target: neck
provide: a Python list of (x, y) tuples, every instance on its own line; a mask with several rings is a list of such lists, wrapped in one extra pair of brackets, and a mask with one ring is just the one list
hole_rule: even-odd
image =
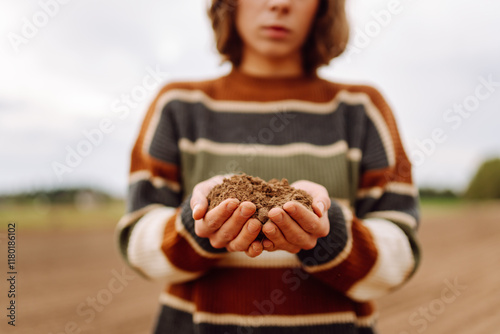
[(282, 58), (277, 57), (275, 58), (260, 56), (250, 51), (245, 51), (243, 55), (239, 68), (243, 72), (252, 75), (262, 77), (294, 77), (301, 76), (305, 73), (302, 67), (302, 61), (301, 54), (299, 53)]

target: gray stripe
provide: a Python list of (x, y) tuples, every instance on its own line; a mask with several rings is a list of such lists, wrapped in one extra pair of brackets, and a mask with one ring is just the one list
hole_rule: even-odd
[[(328, 114), (311, 114), (293, 110), (271, 114), (214, 112), (201, 103), (191, 103), (175, 100), (168, 103), (163, 111), (160, 123), (175, 122), (178, 138), (184, 138), (194, 141), (199, 138), (203, 138), (222, 143), (245, 143), (250, 144), (254, 143), (276, 145), (283, 145), (295, 142), (304, 142), (316, 145), (328, 145), (347, 138), (350, 146), (360, 148), (362, 144), (359, 139), (364, 131), (363, 127), (367, 122), (368, 118), (362, 105), (351, 106), (341, 102), (337, 109)], [(166, 125), (161, 125), (162, 129), (172, 132)], [(354, 129), (353, 133), (346, 134), (346, 129)]]
[(367, 214), (371, 212), (382, 211), (399, 211), (407, 214), (413, 217), (417, 222), (417, 229), (419, 222), (418, 198), (412, 196), (386, 192), (380, 198), (374, 199), (376, 198), (367, 197), (357, 200), (355, 205), (356, 211), (356, 215), (362, 219)]
[(126, 207), (127, 212), (132, 212), (154, 203), (162, 204), (171, 207), (178, 207), (180, 204), (180, 194), (166, 187), (157, 188), (148, 180), (141, 180), (133, 184), (129, 185)]
[(149, 149), (149, 154), (153, 157), (160, 160), (178, 165), (179, 161), (178, 154), (179, 156), (179, 150), (177, 145), (178, 141), (178, 131), (175, 127), (175, 124), (171, 114), (168, 111), (168, 105), (163, 108), (159, 122), (153, 136)]
[(385, 168), (389, 166), (388, 157), (381, 139), (379, 134), (375, 126), (371, 120), (367, 118), (363, 131), (364, 140), (364, 144), (361, 148), (363, 153), (361, 163), (363, 171), (380, 169)]

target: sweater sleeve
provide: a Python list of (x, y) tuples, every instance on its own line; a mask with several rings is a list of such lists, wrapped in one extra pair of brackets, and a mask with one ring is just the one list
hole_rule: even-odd
[(297, 254), (306, 271), (354, 300), (365, 301), (380, 297), (405, 283), (417, 269), (420, 257), (420, 250), (416, 235), (419, 220), (418, 207), (418, 192), (412, 181), (411, 166), (401, 142), (395, 120), (390, 108), (378, 91), (370, 87), (364, 87), (367, 93), (365, 108), (369, 125), (363, 135), (361, 150), (359, 182), (352, 209), (349, 204), (332, 198), (328, 214), (331, 226), (329, 235), (320, 239), (314, 249), (301, 251)]
[(172, 111), (176, 104), (172, 103), (171, 84), (162, 89), (149, 107), (132, 151), (126, 214), (119, 221), (115, 232), (121, 255), (130, 266), (141, 275), (149, 279), (161, 279), (171, 283), (178, 283), (191, 280), (201, 275), (217, 262), (227, 251), (223, 249), (216, 249), (211, 246), (208, 239), (198, 237), (194, 232), (194, 221), (189, 203), (190, 195), (183, 200), (183, 189), (179, 168), (179, 151), (174, 117)]

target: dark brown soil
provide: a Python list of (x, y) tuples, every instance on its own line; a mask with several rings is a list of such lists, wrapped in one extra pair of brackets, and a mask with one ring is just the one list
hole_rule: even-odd
[(276, 179), (271, 179), (268, 183), (261, 178), (243, 174), (239, 174), (223, 180), (223, 183), (214, 187), (207, 197), (209, 204), (209, 210), (215, 207), (228, 198), (237, 198), (240, 202), (249, 201), (256, 205), (256, 212), (252, 217), (258, 219), (263, 225), (268, 219), (268, 212), (275, 207), (280, 207), (289, 201), (297, 201), (312, 211), (312, 197), (303, 190), (294, 188), (290, 186), (287, 179), (283, 179), (280, 181)]

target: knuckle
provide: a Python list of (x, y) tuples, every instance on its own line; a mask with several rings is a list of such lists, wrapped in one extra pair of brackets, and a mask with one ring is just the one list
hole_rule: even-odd
[(318, 236), (321, 238), (328, 236), (329, 232), (329, 230), (327, 229), (326, 229), (322, 230), (322, 231), (318, 233)]
[(227, 242), (233, 240), (235, 237), (235, 235), (229, 231), (221, 231), (220, 234), (220, 239)]
[(311, 240), (307, 242), (306, 242), (303, 248), (303, 249), (308, 250), (309, 250), (315, 247), (317, 243), (317, 240)]
[(225, 243), (224, 243), (219, 240), (211, 238), (210, 241), (210, 245), (211, 243), (212, 247), (217, 248), (223, 248), (225, 245)]
[(206, 237), (206, 235), (203, 230), (199, 224), (195, 224), (194, 228), (195, 234), (199, 236), (200, 237)]
[(310, 223), (305, 225), (305, 228), (309, 233), (314, 234), (318, 231), (318, 225), (314, 223)]
[(204, 220), (206, 225), (209, 229), (214, 230), (218, 228), (218, 225), (216, 220), (215, 219), (211, 219), (209, 218)]
[(246, 251), (246, 253), (245, 251), (246, 255), (252, 258), (255, 258), (258, 254), (253, 251)]
[(290, 238), (289, 242), (295, 245), (303, 245), (306, 241), (304, 236), (300, 234), (296, 235)]
[(243, 244), (239, 243), (236, 243), (232, 244), (232, 249), (237, 252), (245, 251), (246, 250)]

